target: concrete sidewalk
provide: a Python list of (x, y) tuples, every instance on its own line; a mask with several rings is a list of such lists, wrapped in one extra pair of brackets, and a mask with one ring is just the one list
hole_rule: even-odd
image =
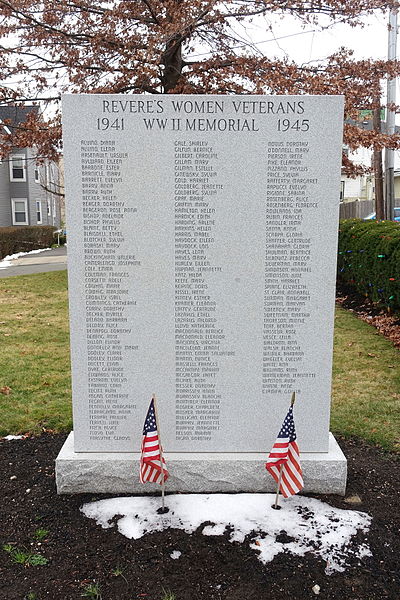
[(67, 246), (61, 246), (61, 247), (49, 250), (36, 254), (28, 254), (19, 258), (15, 259), (11, 262), (10, 266), (3, 269), (0, 268), (0, 278), (21, 275), (53, 271), (63, 270), (67, 269)]

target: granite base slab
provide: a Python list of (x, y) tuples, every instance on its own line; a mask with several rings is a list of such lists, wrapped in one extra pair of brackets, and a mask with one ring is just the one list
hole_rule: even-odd
[[(202, 493), (225, 492), (229, 493), (242, 492), (273, 492), (277, 486), (264, 467), (267, 453), (164, 453), (170, 474), (166, 487), (166, 492)], [(73, 431), (71, 432), (64, 444), (56, 460), (56, 482), (58, 494), (96, 493), (153, 493), (160, 490), (160, 486), (156, 484), (141, 484), (139, 480), (139, 453), (74, 453)], [(347, 472), (347, 460), (332, 434), (329, 434), (329, 451), (325, 453), (301, 453), (301, 461), (305, 486), (303, 492), (345, 495)]]

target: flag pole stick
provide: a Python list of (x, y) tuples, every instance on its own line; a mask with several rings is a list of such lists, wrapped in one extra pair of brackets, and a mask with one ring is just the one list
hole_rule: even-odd
[(296, 397), (296, 393), (294, 392), (292, 393), (291, 402), (291, 406), (292, 408), (295, 402)]
[(279, 506), (279, 493), (282, 477), (283, 464), (280, 465), (279, 477), (277, 485), (276, 495), (275, 502), (271, 507), (277, 510), (278, 510), (282, 507)]
[(169, 511), (165, 506), (165, 476), (164, 472), (163, 453), (161, 439), (160, 424), (158, 416), (156, 396), (153, 393), (152, 397), (154, 405), (156, 419), (157, 427), (159, 442), (160, 454), (160, 458), (162, 478), (161, 487), (162, 500), (161, 515)]

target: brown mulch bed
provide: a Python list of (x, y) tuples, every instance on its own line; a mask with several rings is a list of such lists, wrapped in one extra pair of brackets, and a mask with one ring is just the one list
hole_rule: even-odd
[(349, 286), (338, 284), (336, 291), (336, 302), (343, 308), (355, 313), (359, 318), (373, 326), (377, 329), (379, 333), (391, 340), (395, 347), (400, 348), (400, 314), (391, 314), (385, 309), (379, 306), (356, 292)]
[[(316, 496), (337, 507), (368, 512), (374, 518), (367, 538), (373, 555), (350, 564), (346, 571), (328, 576), (324, 573), (325, 563), (309, 554), (302, 558), (283, 553), (264, 566), (247, 544), (230, 543), (226, 536), (205, 537), (198, 531), (190, 535), (177, 529), (151, 534), (135, 541), (126, 539), (115, 528), (103, 529), (79, 511), (82, 503), (106, 496), (98, 495), (56, 496), (53, 462), (66, 436), (45, 433), (41, 436), (12, 441), (0, 440), (1, 501), (0, 528), (1, 545), (8, 543), (45, 556), (50, 561), (45, 566), (25, 566), (13, 563), (8, 553), (0, 548), (0, 598), (6, 600), (24, 600), (30, 591), (35, 599), (66, 600), (81, 598), (86, 586), (93, 581), (100, 583), (102, 600), (161, 600), (164, 590), (172, 590), (177, 600), (218, 599), (241, 600), (281, 600), (314, 598), (313, 585), (318, 584), (321, 589), (319, 597), (327, 599), (364, 600), (399, 599), (398, 557), (399, 553), (398, 531), (400, 522), (398, 458), (357, 440), (339, 440), (348, 460), (349, 471), (347, 497), (357, 494), (361, 499), (361, 504), (351, 505), (339, 496)], [(41, 544), (33, 539), (36, 528), (49, 530)], [(180, 550), (182, 554), (179, 560), (170, 559), (172, 550)], [(119, 566), (124, 576), (111, 574)]]

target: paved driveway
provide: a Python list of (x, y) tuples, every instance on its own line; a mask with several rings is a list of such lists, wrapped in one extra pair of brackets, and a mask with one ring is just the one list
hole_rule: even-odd
[(61, 270), (65, 270), (67, 267), (67, 249), (65, 245), (61, 247), (49, 250), (36, 254), (28, 254), (12, 261), (11, 262), (10, 266), (3, 269), (0, 268), (0, 278), (13, 276)]

